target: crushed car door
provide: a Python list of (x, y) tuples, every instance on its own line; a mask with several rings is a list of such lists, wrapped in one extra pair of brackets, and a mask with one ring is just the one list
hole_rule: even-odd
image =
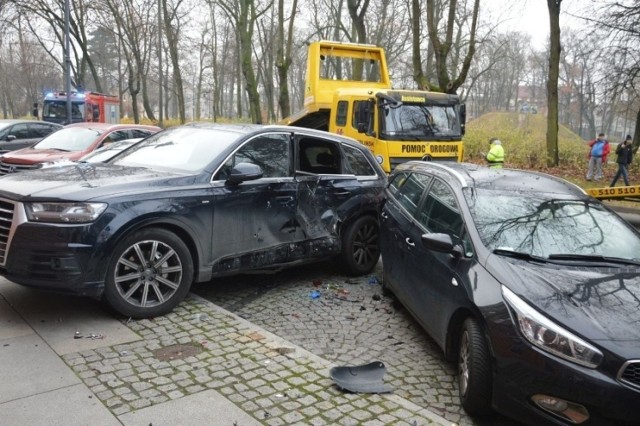
[(289, 134), (281, 133), (260, 135), (248, 141), (229, 157), (215, 178), (222, 182), (233, 167), (240, 163), (252, 163), (260, 166), (263, 172), (263, 177), (233, 185), (226, 183), (222, 185), (218, 183), (214, 204), (213, 249), (214, 273), (219, 273), (275, 267), (288, 261), (288, 254), (295, 230), (294, 220), (296, 201), (296, 183), (291, 172), (291, 146)]
[(339, 144), (334, 141), (306, 135), (295, 136), (296, 157), (296, 178), (298, 186), (296, 216), (297, 228), (293, 239), (296, 247), (294, 256), (321, 257), (338, 253), (341, 248), (339, 225), (360, 207), (363, 186), (356, 176), (350, 173), (345, 173), (344, 157)]

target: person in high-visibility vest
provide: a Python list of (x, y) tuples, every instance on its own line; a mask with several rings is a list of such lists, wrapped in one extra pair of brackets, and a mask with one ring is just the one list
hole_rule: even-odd
[(503, 146), (498, 138), (491, 138), (489, 142), (490, 144), (490, 149), (486, 156), (486, 159), (490, 168), (501, 168), (503, 167), (505, 155)]

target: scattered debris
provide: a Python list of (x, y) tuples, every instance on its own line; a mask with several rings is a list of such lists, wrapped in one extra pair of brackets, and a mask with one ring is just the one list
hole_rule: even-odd
[(320, 287), (322, 285), (323, 281), (319, 279), (315, 279), (317, 280), (313, 280), (312, 283), (315, 287)]
[(277, 348), (275, 348), (274, 351), (281, 355), (285, 355), (288, 354), (293, 353), (297, 350), (295, 348), (279, 347)]
[(321, 293), (319, 291), (315, 290), (310, 293), (310, 297), (313, 299), (316, 299), (320, 297), (321, 295)]
[(331, 368), (330, 372), (330, 376), (335, 383), (341, 388), (348, 391), (358, 393), (384, 393), (393, 392), (393, 388), (389, 385), (383, 383), (384, 375), (386, 371), (386, 366), (381, 361), (375, 361), (368, 364), (357, 366), (340, 366)]
[(349, 278), (351, 279), (346, 279), (344, 282), (348, 284), (358, 284), (361, 282), (357, 279), (353, 279)]
[(85, 338), (94, 340), (99, 339), (104, 339), (105, 336), (101, 334), (96, 334), (92, 333), (86, 336), (82, 335), (83, 334), (79, 331), (76, 331), (73, 338), (76, 339), (80, 339)]
[(366, 307), (364, 306), (360, 306), (360, 310), (361, 312), (366, 310)]
[(210, 318), (205, 314), (203, 313), (199, 313), (194, 315), (194, 320), (205, 322), (209, 322), (210, 320)]
[(368, 279), (368, 284), (372, 285), (379, 284), (380, 281), (379, 280), (377, 277), (373, 276)]
[(372, 300), (376, 301), (380, 301), (382, 299), (381, 295), (377, 294), (375, 294), (372, 296)]

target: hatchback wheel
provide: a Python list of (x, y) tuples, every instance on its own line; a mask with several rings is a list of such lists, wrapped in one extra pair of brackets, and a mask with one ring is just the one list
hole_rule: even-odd
[(465, 320), (460, 338), (458, 370), (459, 376), (459, 393), (462, 405), (466, 412), (470, 415), (483, 415), (491, 412), (491, 392), (492, 388), (491, 371), (491, 365), (488, 346), (481, 328), (477, 321), (470, 317)]
[(378, 223), (372, 216), (363, 216), (350, 224), (345, 231), (343, 235), (342, 260), (348, 274), (353, 275), (362, 275), (371, 272), (377, 263), (380, 255), (379, 236), (379, 228)]
[(183, 241), (174, 234), (166, 230), (151, 228), (136, 232), (122, 241), (116, 248), (110, 261), (105, 286), (105, 300), (117, 311), (126, 316), (137, 318), (146, 318), (158, 316), (168, 313), (184, 298), (189, 290), (193, 277), (193, 264), (190, 253)]

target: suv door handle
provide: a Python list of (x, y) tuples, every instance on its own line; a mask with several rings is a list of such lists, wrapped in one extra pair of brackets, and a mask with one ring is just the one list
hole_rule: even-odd
[(415, 247), (415, 243), (409, 238), (407, 237), (405, 240), (406, 244), (410, 246), (411, 247)]
[(384, 220), (388, 219), (388, 215), (383, 211), (382, 213), (381, 211), (380, 217), (381, 215), (382, 219), (386, 219)]

